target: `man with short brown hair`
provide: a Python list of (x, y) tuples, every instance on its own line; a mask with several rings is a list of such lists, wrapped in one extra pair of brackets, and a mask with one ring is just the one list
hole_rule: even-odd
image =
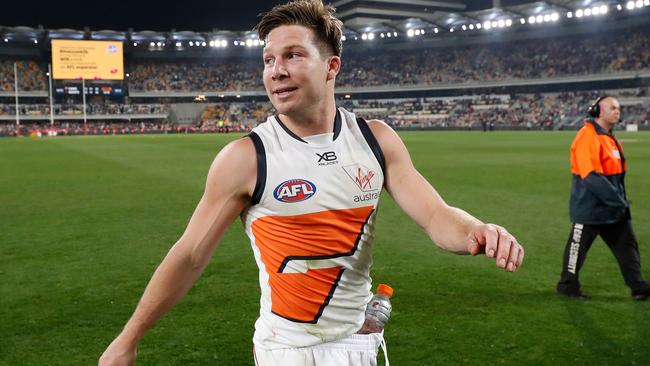
[(503, 227), (482, 222), (462, 210), (447, 205), (433, 188), (414, 168), (407, 150), (397, 134), (382, 121), (366, 121), (335, 105), (334, 83), (341, 66), (341, 23), (333, 15), (333, 9), (316, 0), (300, 0), (277, 6), (263, 16), (258, 29), (265, 43), (263, 80), (267, 93), (277, 112), (247, 137), (229, 144), (216, 157), (209, 171), (205, 191), (184, 233), (155, 272), (130, 320), (100, 359), (100, 366), (133, 364), (138, 342), (145, 332), (185, 294), (204, 269), (227, 227), (240, 215), (250, 240), (259, 273), (261, 293), (260, 315), (255, 324), (254, 353), (256, 365), (299, 366), (322, 365), (355, 366), (374, 365), (384, 333), (357, 334), (364, 321), (364, 310), (372, 295), (370, 273), (377, 208), (382, 187), (386, 189), (405, 212), (445, 251), (475, 255), (483, 253), (495, 260), (498, 267), (509, 272), (515, 272), (523, 263), (524, 249)]

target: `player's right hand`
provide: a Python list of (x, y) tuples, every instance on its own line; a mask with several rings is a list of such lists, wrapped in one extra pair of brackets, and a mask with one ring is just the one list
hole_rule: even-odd
[(124, 346), (118, 337), (110, 344), (99, 359), (98, 366), (132, 366), (135, 364), (137, 349), (136, 351), (136, 347)]

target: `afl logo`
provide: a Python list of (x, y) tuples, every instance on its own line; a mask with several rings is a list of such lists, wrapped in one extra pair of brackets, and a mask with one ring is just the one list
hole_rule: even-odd
[(116, 53), (118, 50), (117, 46), (113, 44), (109, 44), (107, 47), (107, 52), (111, 54)]
[(310, 198), (316, 193), (316, 186), (312, 182), (302, 179), (291, 179), (282, 183), (276, 187), (273, 193), (276, 200), (288, 203), (300, 202)]

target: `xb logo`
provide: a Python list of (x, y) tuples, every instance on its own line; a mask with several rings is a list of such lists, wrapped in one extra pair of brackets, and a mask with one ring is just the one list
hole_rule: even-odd
[(319, 157), (318, 162), (319, 163), (324, 162), (322, 161), (329, 162), (337, 160), (337, 158), (335, 152), (331, 151), (330, 152), (326, 152), (322, 154), (315, 153)]

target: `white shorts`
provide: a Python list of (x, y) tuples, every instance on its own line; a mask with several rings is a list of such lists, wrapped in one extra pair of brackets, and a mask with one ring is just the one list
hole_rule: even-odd
[(379, 333), (371, 334), (353, 334), (346, 338), (309, 347), (297, 348), (286, 348), (269, 350), (265, 350), (255, 347), (254, 352), (256, 366), (376, 366), (379, 346), (383, 344), (385, 354), (387, 352), (383, 343), (383, 334)]

